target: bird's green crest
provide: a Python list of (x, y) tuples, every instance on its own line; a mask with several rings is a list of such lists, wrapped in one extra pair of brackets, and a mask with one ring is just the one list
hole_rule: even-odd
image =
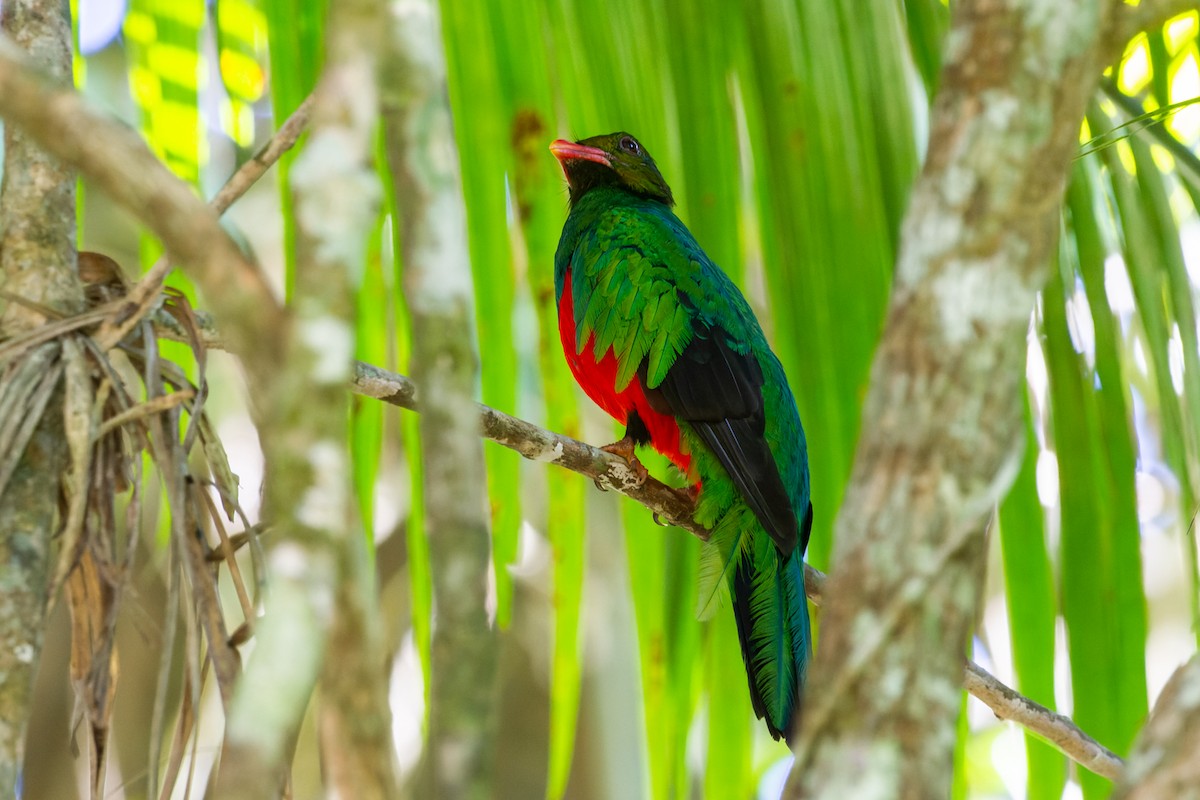
[(556, 140), (550, 148), (561, 164), (569, 185), (572, 206), (593, 187), (614, 186), (622, 188), (636, 195), (657, 201), (669, 206), (673, 205), (673, 195), (650, 154), (636, 138), (624, 132), (595, 136), (572, 143), (565, 140)]

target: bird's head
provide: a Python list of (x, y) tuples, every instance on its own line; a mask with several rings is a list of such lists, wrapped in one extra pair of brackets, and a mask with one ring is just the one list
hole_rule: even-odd
[(650, 154), (632, 135), (623, 131), (584, 139), (573, 143), (562, 139), (554, 140), (549, 149), (560, 162), (569, 185), (572, 206), (590, 189), (601, 186), (615, 186), (635, 194), (672, 206), (674, 202), (671, 190), (663, 178)]

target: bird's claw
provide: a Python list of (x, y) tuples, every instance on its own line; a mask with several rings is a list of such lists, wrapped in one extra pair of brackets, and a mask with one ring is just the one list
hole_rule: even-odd
[(635, 489), (645, 484), (649, 477), (648, 471), (635, 454), (635, 445), (631, 437), (627, 436), (618, 441), (600, 448), (604, 451), (620, 457), (626, 461), (633, 474), (633, 481), (632, 485)]

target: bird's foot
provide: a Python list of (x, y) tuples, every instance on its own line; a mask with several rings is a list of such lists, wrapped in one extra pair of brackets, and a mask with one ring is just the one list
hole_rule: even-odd
[(649, 477), (648, 471), (636, 456), (635, 451), (635, 443), (631, 436), (626, 436), (618, 441), (600, 448), (604, 451), (621, 457), (627, 462), (633, 474), (633, 487), (641, 487)]

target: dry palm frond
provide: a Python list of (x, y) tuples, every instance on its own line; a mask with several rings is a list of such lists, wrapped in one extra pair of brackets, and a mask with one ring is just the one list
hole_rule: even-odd
[[(72, 317), (37, 308), (48, 319), (43, 326), (0, 342), (0, 496), (56, 392), (62, 392), (62, 424), (69, 459), (60, 484), (59, 550), (49, 582), (51, 603), (63, 589), (71, 625), (70, 676), (76, 699), (73, 727), (88, 726), (84, 740), (93, 797), (101, 797), (118, 672), (115, 630), (138, 539), (147, 535), (141, 512), (144, 453), (168, 500), (171, 530), (162, 667), (155, 693), (149, 775), (151, 795), (172, 793), (190, 742), (193, 749), (197, 740), (199, 702), (210, 664), (225, 701), (241, 663), (235, 648), (252, 631), (255, 607), (233, 556), (236, 546), (221, 519), (246, 521), (238, 505), (238, 483), (204, 409), (206, 354), (198, 323), (185, 297), (171, 290), (134, 307), (123, 298), (127, 283), (114, 261), (98, 254), (81, 254), (80, 265), (92, 308)], [(176, 622), (180, 613), (189, 621), (183, 697), (172, 715), (177, 722), (163, 783), (159, 786), (159, 755), (168, 702), (169, 673), (176, 661)], [(195, 358), (195, 380), (183, 366), (162, 358), (146, 316), (154, 305), (171, 320)], [(230, 638), (217, 588), (217, 571), (226, 562), (242, 612)], [(208, 532), (215, 532), (222, 557), (213, 558)], [(102, 342), (93, 338), (103, 321), (110, 338)]]

